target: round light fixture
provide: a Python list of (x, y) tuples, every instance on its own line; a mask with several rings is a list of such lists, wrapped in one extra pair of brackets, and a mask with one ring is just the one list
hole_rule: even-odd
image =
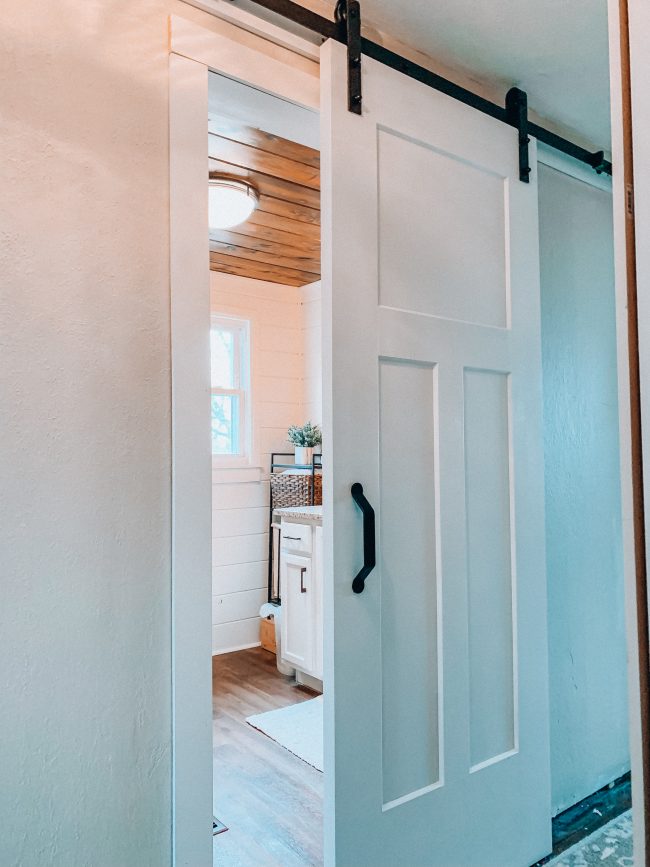
[(238, 225), (246, 221), (256, 208), (259, 201), (259, 194), (253, 186), (245, 181), (228, 177), (209, 179), (209, 229), (227, 229)]

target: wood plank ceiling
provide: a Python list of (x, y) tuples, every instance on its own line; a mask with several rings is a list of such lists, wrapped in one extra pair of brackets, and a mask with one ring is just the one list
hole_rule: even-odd
[(210, 229), (210, 270), (299, 287), (320, 279), (320, 153), (316, 150), (245, 125), (239, 121), (211, 115), (209, 121), (209, 169), (211, 178), (223, 175), (245, 179), (255, 186), (260, 196), (259, 205), (247, 221), (228, 230)]

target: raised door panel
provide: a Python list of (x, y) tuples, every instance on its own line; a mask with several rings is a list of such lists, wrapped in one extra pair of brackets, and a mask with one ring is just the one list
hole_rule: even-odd
[[(394, 806), (439, 784), (441, 771), (441, 662), (439, 649), (440, 627), (440, 575), (437, 521), (439, 493), (439, 474), (437, 464), (437, 369), (435, 365), (379, 359), (380, 466), (380, 565), (381, 676), (381, 709), (383, 808)], [(413, 690), (414, 681), (418, 684), (417, 694)]]
[[(508, 183), (495, 172), (468, 163), (427, 143), (415, 141), (391, 130), (379, 129), (377, 135), (379, 263), (379, 303), (384, 306), (454, 320), (506, 327), (508, 315), (507, 232), (507, 207)], [(456, 237), (459, 243), (449, 244), (450, 235)]]

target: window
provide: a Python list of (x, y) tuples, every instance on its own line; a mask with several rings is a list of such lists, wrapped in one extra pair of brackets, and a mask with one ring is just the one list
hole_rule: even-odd
[(211, 377), (212, 455), (221, 463), (237, 462), (232, 460), (238, 458), (243, 462), (248, 458), (250, 449), (250, 397), (249, 376), (250, 358), (248, 321), (226, 317), (213, 317), (211, 327)]

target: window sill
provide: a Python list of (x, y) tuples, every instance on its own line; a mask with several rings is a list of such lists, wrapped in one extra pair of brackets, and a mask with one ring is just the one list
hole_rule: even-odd
[(217, 484), (255, 482), (261, 482), (263, 469), (261, 467), (248, 465), (244, 466), (217, 466), (213, 465), (212, 472), (212, 483)]

